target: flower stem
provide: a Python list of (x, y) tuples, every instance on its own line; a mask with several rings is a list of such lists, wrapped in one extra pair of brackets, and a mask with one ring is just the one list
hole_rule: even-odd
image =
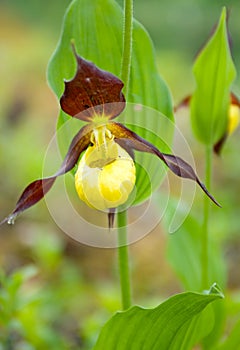
[[(204, 195), (204, 212), (202, 236), (202, 289), (206, 289), (208, 288), (209, 278), (208, 274), (209, 266), (209, 224), (210, 206), (210, 202), (208, 197)], [(208, 145), (206, 146), (205, 163), (205, 184), (209, 191), (211, 191), (212, 166), (212, 147)]]
[(127, 213), (128, 212), (124, 211), (118, 213), (118, 257), (119, 269), (121, 289), (122, 303), (122, 309), (124, 310), (130, 307), (131, 305), (131, 285), (130, 281), (129, 260), (128, 248), (127, 229)]
[(131, 64), (132, 48), (132, 39), (133, 17), (133, 0), (125, 0), (124, 3), (124, 16), (123, 37), (123, 51), (121, 67), (121, 78), (124, 83), (124, 91), (126, 98), (128, 94), (129, 83), (130, 73)]
[[(125, 310), (131, 306), (131, 286), (130, 281), (129, 260), (128, 245), (127, 222), (127, 212), (123, 211), (118, 213), (118, 259), (120, 279), (122, 300), (122, 309)], [(124, 0), (124, 18), (123, 35), (123, 50), (121, 66), (121, 78), (124, 83), (124, 90), (125, 96), (127, 99), (129, 87), (130, 71), (131, 66), (132, 46), (132, 39), (133, 17), (133, 0)]]

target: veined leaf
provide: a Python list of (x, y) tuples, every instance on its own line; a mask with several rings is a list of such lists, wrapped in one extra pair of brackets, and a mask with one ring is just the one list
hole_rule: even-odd
[(236, 74), (234, 64), (232, 60), (228, 41), (228, 37), (226, 25), (226, 10), (224, 7), (216, 30), (213, 35), (198, 56), (193, 68), (194, 75), (196, 80), (196, 89), (191, 100), (191, 118), (193, 129), (197, 138), (202, 142), (211, 146), (221, 139), (227, 130), (228, 118), (228, 110), (230, 102), (230, 88)]
[[(201, 250), (202, 228), (199, 222), (193, 216), (189, 215), (179, 229), (173, 234), (168, 237), (168, 246), (167, 250), (168, 258), (171, 264), (179, 277), (181, 282), (186, 289), (201, 291)], [(226, 273), (224, 263), (217, 243), (211, 239), (209, 251), (209, 270), (208, 272), (210, 283), (218, 282), (222, 287), (226, 284)], [(174, 206), (173, 200), (170, 204), (169, 208)], [(168, 220), (166, 216), (164, 220)], [(165, 225), (168, 225), (167, 221)]]
[[(174, 339), (171, 345), (171, 350), (192, 350), (194, 345), (200, 343), (203, 338), (211, 332), (215, 323), (215, 318), (211, 307), (217, 303), (213, 303), (215, 304), (210, 304), (203, 310), (183, 325), (179, 331), (179, 336)], [(179, 340), (180, 336), (182, 340), (180, 345)]]
[(215, 320), (214, 325), (211, 331), (202, 341), (203, 348), (207, 350), (211, 350), (216, 348), (216, 346), (219, 342), (219, 341), (222, 337), (223, 331), (224, 333), (224, 328), (226, 324), (226, 312), (227, 314), (226, 305), (226, 300), (220, 300), (208, 306), (212, 308), (212, 310), (214, 317)]
[[(135, 306), (124, 312), (119, 312), (112, 317), (103, 328), (96, 344), (94, 350), (106, 349), (107, 350), (137, 350), (141, 349), (150, 350), (169, 350), (182, 349), (181, 346), (184, 340), (185, 347), (184, 350), (188, 350), (192, 342), (191, 334), (189, 334), (190, 343), (188, 343), (188, 330), (187, 323), (191, 327), (191, 321), (205, 309), (207, 305), (222, 297), (216, 285), (211, 290), (209, 294), (200, 294), (188, 292), (176, 295), (172, 297), (153, 309), (145, 309)], [(209, 329), (209, 324), (205, 323), (206, 330)], [(184, 332), (181, 330), (185, 328)]]
[[(201, 291), (202, 287), (201, 278), (201, 249), (202, 227), (198, 221), (191, 215), (188, 216), (179, 229), (173, 234), (168, 236), (167, 253), (169, 261), (183, 286), (188, 290), (194, 290)], [(212, 345), (215, 344), (220, 336), (222, 329), (225, 315), (225, 311), (222, 302), (217, 302), (205, 309), (206, 314), (200, 314), (192, 322), (192, 326), (198, 329), (196, 334), (192, 334), (194, 340), (194, 336), (198, 336), (200, 331), (205, 331), (204, 325), (209, 324), (210, 326), (211, 317), (218, 320), (209, 329), (208, 335), (205, 334), (204, 338), (204, 342), (206, 349), (213, 349)], [(210, 283), (216, 282), (223, 286), (226, 284), (226, 270), (219, 244), (212, 238), (210, 238), (209, 245), (209, 258), (208, 256), (209, 265), (208, 274)], [(169, 203), (168, 212), (171, 213), (175, 206), (173, 199), (171, 199)], [(169, 226), (168, 222), (170, 219), (167, 214), (165, 217), (165, 224)], [(206, 322), (206, 317), (209, 318)]]
[[(50, 85), (58, 98), (62, 95), (64, 88), (64, 80), (70, 80), (74, 75), (76, 71), (75, 59), (71, 47), (71, 41), (73, 40), (78, 54), (88, 60), (93, 62), (100, 68), (108, 71), (119, 77), (121, 68), (122, 48), (123, 11), (114, 0), (75, 0), (70, 5), (65, 16), (62, 33), (57, 48), (50, 61), (48, 69), (48, 78)], [(166, 119), (173, 120), (172, 107), (170, 95), (166, 85), (158, 74), (152, 42), (145, 30), (138, 22), (134, 20), (133, 37), (133, 45), (131, 71), (128, 102), (141, 104), (156, 109), (168, 117)], [(141, 125), (142, 130), (141, 136), (154, 144), (156, 136), (164, 132), (163, 148), (159, 151), (166, 152), (172, 139), (173, 124), (164, 122), (164, 118), (151, 118), (145, 110), (138, 120), (139, 114), (129, 113), (124, 113), (124, 121), (132, 126), (132, 130), (135, 131), (135, 125)], [(143, 201), (149, 196), (148, 181), (144, 182), (145, 174), (144, 167), (149, 173), (149, 178), (154, 177), (154, 173), (159, 165), (159, 160), (144, 154), (140, 158), (141, 166), (137, 168), (138, 183), (142, 183), (141, 191), (137, 191), (137, 195), (134, 202), (136, 204)], [(61, 110), (57, 127), (66, 126), (66, 132), (61, 134), (59, 141), (61, 151), (65, 154), (70, 141), (67, 132), (72, 136), (76, 131), (76, 126), (82, 127), (82, 121), (75, 122), (69, 121), (69, 117)], [(164, 172), (160, 171), (158, 181), (153, 184), (152, 191), (159, 185), (164, 176)], [(155, 135), (146, 129), (154, 127)], [(74, 132), (70, 129), (74, 124)]]

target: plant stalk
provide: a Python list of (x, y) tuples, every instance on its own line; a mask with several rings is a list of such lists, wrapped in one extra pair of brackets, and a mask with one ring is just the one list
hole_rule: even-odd
[[(208, 274), (209, 268), (209, 226), (210, 206), (211, 204), (208, 197), (204, 195), (204, 211), (202, 235), (202, 289), (208, 289), (209, 285), (209, 278)], [(211, 192), (212, 167), (212, 149), (211, 145), (207, 145), (206, 148), (205, 153), (206, 151), (205, 158), (205, 184), (209, 192)]]
[(131, 284), (130, 280), (129, 257), (128, 246), (127, 223), (127, 211), (123, 211), (118, 213), (118, 258), (119, 270), (121, 290), (122, 304), (122, 309), (124, 310), (128, 309), (131, 305)]
[(133, 0), (125, 0), (124, 3), (124, 13), (123, 34), (123, 50), (121, 66), (121, 79), (124, 83), (124, 92), (126, 99), (127, 97), (129, 88), (130, 70), (131, 66), (132, 48), (132, 39), (133, 17)]
[[(122, 302), (122, 309), (125, 310), (131, 306), (131, 286), (130, 279), (129, 260), (128, 243), (127, 220), (127, 212), (123, 211), (118, 213), (118, 259), (120, 279)], [(124, 0), (123, 35), (123, 50), (121, 66), (121, 78), (124, 83), (124, 92), (126, 99), (128, 95), (131, 63), (132, 49), (132, 39), (133, 17), (133, 0)]]

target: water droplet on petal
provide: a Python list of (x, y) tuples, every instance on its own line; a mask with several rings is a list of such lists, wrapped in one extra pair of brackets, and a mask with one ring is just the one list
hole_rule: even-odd
[(9, 216), (7, 222), (9, 225), (14, 225), (15, 221), (15, 220), (17, 216), (16, 214), (13, 214)]

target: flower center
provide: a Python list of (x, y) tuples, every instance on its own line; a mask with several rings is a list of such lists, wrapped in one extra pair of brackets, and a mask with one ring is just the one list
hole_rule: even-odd
[(88, 161), (87, 165), (92, 168), (102, 168), (106, 165), (114, 161), (117, 157), (118, 153), (117, 154), (117, 149), (112, 147), (109, 147), (110, 143), (111, 145), (114, 144), (109, 142), (114, 140), (114, 138), (110, 131), (109, 131), (105, 125), (94, 129), (92, 134), (91, 136), (91, 140), (92, 144), (96, 147), (96, 152), (93, 152), (89, 158)]

